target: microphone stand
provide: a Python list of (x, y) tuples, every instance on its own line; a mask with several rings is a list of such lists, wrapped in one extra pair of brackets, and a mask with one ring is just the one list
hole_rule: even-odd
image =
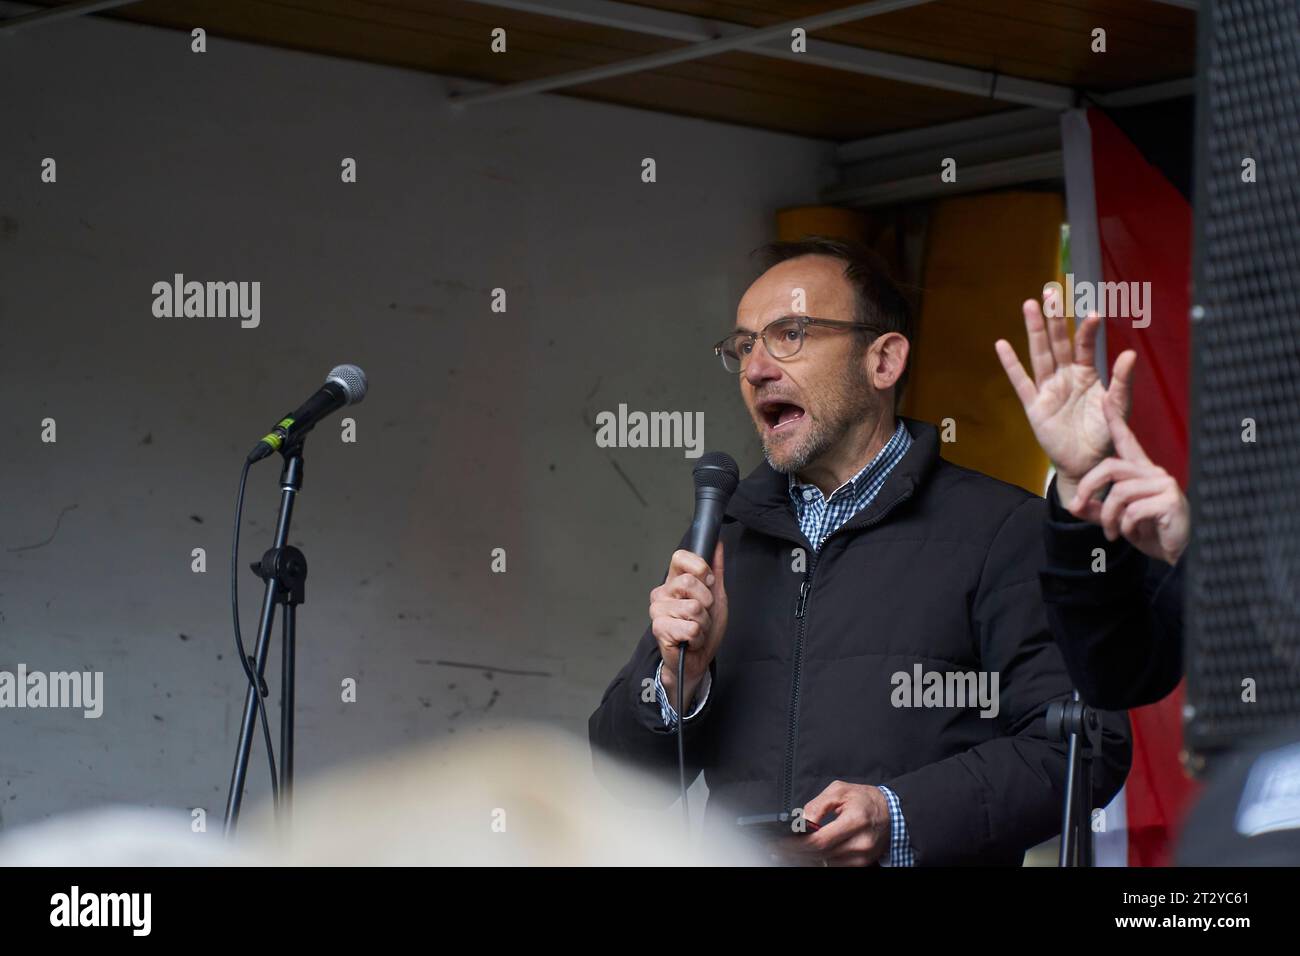
[(278, 767), (280, 804), (277, 809), (279, 823), (287, 825), (290, 813), (293, 773), (296, 607), (305, 601), (306, 558), (298, 548), (286, 545), (295, 497), (301, 488), (303, 473), (302, 443), (306, 435), (305, 431), (289, 441), (279, 450), (284, 462), (280, 477), (282, 496), (272, 547), (249, 566), (265, 583), (259, 630), (254, 653), (249, 663), (257, 676), (259, 688), (247, 687), (238, 749), (234, 764), (225, 815), (225, 833), (232, 836), (239, 818), (258, 711), (257, 694), (268, 696), (268, 689), (263, 679), (276, 606), (282, 606), (282, 652), (280, 718), (280, 762)]
[(1058, 741), (1068, 739), (1068, 765), (1062, 813), (1062, 825), (1058, 863), (1060, 867), (1095, 867), (1095, 855), (1091, 824), (1092, 762), (1101, 745), (1101, 724), (1097, 712), (1083, 703), (1076, 689), (1071, 700), (1053, 702), (1047, 709), (1047, 738)]

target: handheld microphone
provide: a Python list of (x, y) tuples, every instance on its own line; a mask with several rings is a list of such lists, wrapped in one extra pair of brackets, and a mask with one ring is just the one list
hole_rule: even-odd
[[(726, 507), (739, 482), (739, 470), (732, 456), (719, 452), (703, 454), (693, 471), (695, 490), (695, 512), (688, 536), (688, 550), (711, 563)], [(685, 717), (682, 713), (682, 690), (685, 684), (685, 663), (687, 648), (681, 647), (677, 663), (677, 709), (679, 716), (676, 726), (680, 792), (685, 831), (689, 838), (691, 832), (687, 784), (685, 771), (684, 732)]]
[(344, 364), (331, 370), (324, 385), (297, 409), (281, 419), (269, 433), (260, 440), (248, 456), (248, 463), (257, 461), (280, 449), (287, 442), (305, 435), (321, 420), (342, 407), (360, 402), (366, 395), (368, 385), (365, 373), (356, 365)]
[(701, 557), (707, 562), (711, 562), (717, 541), (721, 524), (727, 505), (739, 482), (739, 470), (732, 456), (719, 452), (712, 452), (704, 455), (693, 470), (695, 489), (695, 514), (690, 528), (688, 550)]

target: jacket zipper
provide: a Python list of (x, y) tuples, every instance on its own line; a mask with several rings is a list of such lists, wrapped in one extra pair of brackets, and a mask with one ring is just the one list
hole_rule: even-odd
[[(801, 584), (795, 612), (797, 626), (794, 650), (790, 716), (789, 716), (783, 778), (783, 799), (781, 807), (785, 813), (793, 810), (793, 777), (798, 726), (799, 700), (803, 652), (808, 606), (812, 588), (812, 581), (817, 565), (817, 557), (834, 535), (848, 529), (849, 521), (826, 536), (814, 554), (805, 577)], [(909, 487), (872, 519), (857, 526), (853, 530), (868, 528), (880, 522), (900, 503), (911, 496), (913, 488)]]
[(805, 579), (801, 582), (795, 615), (797, 623), (796, 639), (794, 648), (790, 719), (789, 718), (783, 775), (783, 801), (781, 806), (784, 811), (792, 810), (792, 786), (798, 719), (798, 713), (802, 658), (807, 606), (817, 562), (815, 558), (810, 562)]

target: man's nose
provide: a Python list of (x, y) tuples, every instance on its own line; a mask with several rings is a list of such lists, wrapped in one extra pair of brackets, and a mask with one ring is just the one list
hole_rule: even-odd
[(743, 369), (742, 374), (751, 386), (757, 387), (765, 382), (779, 379), (782, 375), (780, 364), (773, 359), (764, 345), (756, 341), (754, 346)]

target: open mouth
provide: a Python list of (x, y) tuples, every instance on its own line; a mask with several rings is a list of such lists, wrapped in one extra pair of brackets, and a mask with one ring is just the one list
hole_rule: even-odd
[(803, 407), (794, 403), (778, 400), (763, 400), (758, 403), (757, 408), (759, 415), (768, 428), (774, 432), (786, 430), (804, 417), (805, 411)]

